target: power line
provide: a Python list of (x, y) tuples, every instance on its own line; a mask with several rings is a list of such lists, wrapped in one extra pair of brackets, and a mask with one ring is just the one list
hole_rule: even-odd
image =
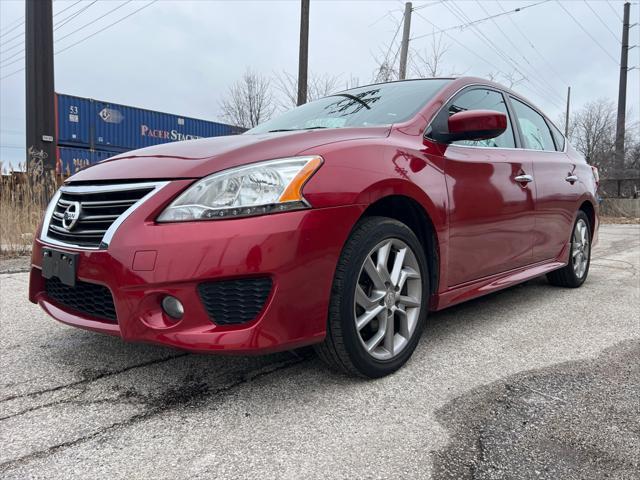
[[(555, 89), (555, 87), (542, 75), (535, 69), (525, 54), (521, 50), (505, 32), (495, 20), (496, 19), (491, 19), (492, 23), (495, 25), (498, 30), (507, 41), (513, 47), (516, 52), (518, 52), (530, 69), (531, 74), (536, 76), (540, 82), (542, 84), (546, 85), (550, 92), (557, 96), (559, 98), (563, 98)], [(475, 1), (486, 14), (490, 14), (481, 3), (477, 0)], [(512, 61), (522, 68), (513, 58), (509, 57)]]
[[(122, 21), (157, 1), (158, 0), (154, 0), (145, 6), (144, 6), (115, 22), (85, 37), (77, 42), (72, 44), (57, 51), (56, 54), (60, 53), (84, 41)], [(112, 13), (122, 7), (131, 2), (133, 0), (128, 0), (97, 18), (58, 39), (56, 39), (54, 43), (56, 43), (76, 33)], [(25, 59), (24, 54), (22, 57), (0, 66), (0, 67), (5, 68), (16, 63), (20, 62)], [(10, 59), (24, 52), (24, 48), (22, 51), (16, 53), (7, 58), (4, 59), (5, 62)], [(10, 76), (23, 70), (24, 68), (4, 77)]]
[[(26, 17), (22, 16), (21, 17), (15, 20), (15, 22), (21, 22), (16, 25), (17, 26), (12, 27), (8, 30), (3, 33), (0, 34), (0, 38), (8, 33), (25, 24), (25, 18)], [(54, 18), (60, 14), (76, 5), (82, 1), (83, 0), (77, 0), (76, 2), (69, 6), (54, 14), (53, 17)]]
[[(61, 53), (81, 43), (106, 30), (134, 15), (146, 8), (157, 2), (159, 0), (153, 0), (148, 3), (115, 21), (91, 34), (86, 36), (79, 40), (55, 52), (54, 55)], [(2, 80), (21, 72), (26, 68), (22, 68), (4, 76), (0, 78)]]
[(395, 20), (395, 17), (393, 16), (393, 12), (402, 11), (398, 9), (393, 9), (388, 11), (383, 15), (367, 26), (371, 27), (388, 17), (390, 17)]
[(414, 7), (413, 6), (412, 11), (422, 10), (421, 9), (436, 5), (444, 2), (446, 0), (438, 0), (427, 4), (420, 5), (416, 7)]
[(25, 149), (25, 146), (7, 145), (0, 145), (0, 148), (15, 149)]
[[(382, 63), (381, 66), (385, 68), (388, 68), (388, 58), (395, 42), (400, 29), (401, 28), (403, 24), (403, 20), (398, 23), (398, 25), (391, 42), (390, 41), (389, 47)], [(395, 58), (397, 57), (397, 53), (396, 52), (396, 57), (394, 57), (394, 65), (395, 63)]]
[[(5, 47), (7, 44), (12, 42), (13, 40), (21, 38), (24, 34), (24, 32), (21, 32), (16, 35), (4, 41), (3, 44), (1, 42), (0, 45), (1, 47), (4, 43)], [(9, 49), (14, 48), (16, 47), (12, 47)], [(18, 43), (17, 45), (19, 46), (20, 44)]]
[(588, 35), (591, 40), (613, 61), (616, 65), (619, 65), (618, 61), (608, 52), (606, 48), (602, 46), (600, 42), (578, 21), (564, 5), (558, 0), (556, 0), (558, 5), (562, 8), (565, 12), (580, 28), (584, 33)]
[[(22, 16), (17, 19), (13, 22), (19, 22), (14, 26), (4, 32), (0, 34), (0, 38), (4, 36), (8, 33), (25, 24), (25, 18), (26, 17)], [(78, 0), (71, 5), (64, 8), (58, 12), (53, 14), (53, 18), (68, 10), (78, 4), (82, 2), (82, 0)], [(6, 28), (5, 26), (2, 30), (4, 30), (10, 26), (8, 24)]]
[(22, 22), (19, 23), (13, 27), (1, 34), (0, 33), (0, 38), (4, 37), (4, 36), (13, 31), (26, 23), (25, 22), (23, 19)]
[(133, 0), (126, 0), (126, 1), (109, 11), (100, 16), (88, 23), (61, 37), (56, 39), (54, 43), (56, 43), (80, 31), (112, 13), (130, 3)]
[[(60, 38), (56, 39), (54, 43), (56, 43), (61, 40), (79, 31), (101, 19), (119, 8), (120, 8), (128, 3), (133, 0), (129, 0), (124, 3), (86, 24), (67, 34)], [(9, 60), (16, 57), (21, 54), (25, 52), (25, 48), (22, 48), (22, 50), (18, 51), (10, 56), (3, 59), (0, 63), (4, 63), (3, 67), (5, 67), (18, 62), (24, 59), (26, 57), (24, 55), (20, 58), (8, 63), (5, 63)], [(54, 31), (70, 21), (96, 2), (96, 0), (82, 9), (76, 12), (69, 17), (65, 17), (71, 19), (64, 23), (65, 18), (59, 22), (63, 22), (58, 28), (54, 28)], [(59, 14), (64, 12), (64, 10), (68, 10), (72, 6), (78, 4), (81, 0), (57, 13)], [(57, 15), (53, 15), (54, 18)], [(54, 26), (58, 24), (54, 24)]]
[[(499, 17), (519, 12), (524, 10), (541, 4), (546, 3), (551, 0), (543, 0), (538, 2), (513, 9), (505, 12), (474, 20), (458, 25), (438, 30), (440, 31), (425, 34), (413, 37), (409, 40), (415, 40), (429, 36), (437, 35), (438, 34), (453, 30), (460, 30), (474, 25), (480, 23)], [(412, 10), (416, 11), (416, 7)], [(444, 6), (447, 6), (446, 2)]]
[(618, 12), (613, 6), (610, 1), (611, 0), (607, 0), (606, 2), (609, 7), (613, 12), (616, 16), (621, 23), (623, 20), (623, 19)]
[(588, 2), (587, 0), (583, 0), (586, 5), (603, 26), (608, 30), (618, 43), (622, 43), (618, 37), (611, 29), (603, 19), (597, 13)]
[[(25, 48), (22, 48), (24, 49), (18, 51), (10, 56), (5, 58), (1, 60), (0, 61), (0, 67), (4, 66), (1, 64), (6, 62), (11, 59), (14, 58), (19, 55), (23, 54), (25, 52)], [(16, 62), (24, 59), (24, 56), (23, 55), (20, 59), (16, 60)], [(4, 65), (5, 66), (10, 64), (8, 64)], [(16, 63), (15, 62), (11, 62), (14, 63)]]
[(60, 21), (55, 25), (53, 30), (56, 31), (61, 28), (66, 24), (70, 22), (80, 15), (97, 2), (97, 0), (92, 1), (92, 2), (81, 8), (77, 11), (66, 17)]
[(55, 52), (55, 54), (61, 53), (87, 40), (113, 26), (121, 22), (137, 13), (153, 4), (159, 0), (151, 0), (150, 2), (116, 21), (89, 35), (74, 43)]
[[(529, 45), (532, 49), (558, 78), (566, 85), (568, 85), (568, 83), (562, 76), (553, 66), (542, 53), (538, 50), (530, 39), (518, 25), (515, 21), (510, 15), (506, 17)], [(501, 10), (506, 11), (500, 2), (501, 1), (496, 1), (496, 2)]]
[[(94, 0), (93, 2), (68, 16), (60, 20), (54, 24), (54, 31), (61, 27), (65, 24), (72, 20), (96, 2), (98, 0)], [(0, 46), (5, 46), (9, 43), (24, 36), (24, 30), (18, 34), (6, 40), (2, 43), (0, 43)], [(0, 55), (19, 47), (24, 46), (24, 42), (18, 42), (18, 43), (2, 50), (0, 50)], [(71, 5), (53, 15), (54, 19), (58, 15), (71, 8), (81, 2), (83, 0), (79, 0)], [(24, 52), (24, 47), (19, 53), (17, 54)], [(15, 57), (17, 55), (12, 55), (11, 58)], [(21, 25), (25, 23), (24, 20)]]
[[(539, 86), (535, 83), (522, 72), (518, 63), (507, 55), (504, 51), (475, 25), (471, 25), (473, 33), (500, 57), (503, 61), (517, 72), (521, 76), (523, 80), (529, 83), (530, 87), (543, 97), (548, 97), (550, 92), (553, 96), (557, 93), (545, 91), (545, 88)], [(446, 3), (445, 5), (454, 16), (468, 21), (468, 18), (462, 9), (456, 5), (454, 1)], [(561, 105), (557, 99), (551, 102), (557, 106)]]
[(11, 22), (8, 23), (4, 26), (0, 28), (0, 32), (5, 31), (9, 28), (11, 28), (16, 24), (21, 22), (25, 19), (24, 15), (16, 19)]
[[(472, 49), (464, 43), (463, 43), (453, 36), (446, 31), (442, 31), (446, 36), (461, 47), (466, 50), (474, 56), (488, 65), (501, 74), (506, 75), (501, 69), (489, 60), (484, 56), (478, 54), (478, 52)], [(418, 12), (415, 12), (418, 16), (428, 23), (435, 29), (441, 29), (437, 25)]]
[(76, 2), (69, 6), (53, 14), (53, 18), (63, 13), (78, 4), (81, 3), (82, 0), (77, 0)]

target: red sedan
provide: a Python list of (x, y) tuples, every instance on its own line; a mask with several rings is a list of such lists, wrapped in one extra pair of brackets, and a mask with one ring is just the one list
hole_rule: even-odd
[(303, 105), (240, 135), (167, 144), (121, 154), (73, 175), (53, 197), (34, 243), (29, 297), (57, 320), (73, 326), (120, 336), (124, 340), (157, 343), (198, 352), (265, 353), (313, 344), (324, 361), (345, 372), (376, 378), (397, 370), (413, 353), (430, 312), (546, 274), (551, 284), (577, 288), (586, 280), (598, 226), (597, 173), (573, 150), (557, 127), (525, 98), (494, 83), (473, 78), (400, 81), (355, 88)]

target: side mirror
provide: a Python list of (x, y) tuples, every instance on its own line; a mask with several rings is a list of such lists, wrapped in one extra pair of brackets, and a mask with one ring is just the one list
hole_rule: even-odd
[(494, 138), (502, 134), (507, 129), (507, 118), (505, 114), (497, 111), (487, 110), (469, 110), (456, 113), (452, 115), (448, 118), (448, 132), (434, 132), (434, 139), (441, 142), (448, 143), (460, 140), (482, 140)]

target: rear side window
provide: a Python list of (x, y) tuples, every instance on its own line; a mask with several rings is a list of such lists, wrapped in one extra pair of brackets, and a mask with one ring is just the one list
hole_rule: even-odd
[(563, 135), (558, 129), (556, 126), (549, 122), (549, 124), (555, 144), (556, 150), (561, 152), (564, 151), (565, 143), (565, 139)]
[(524, 148), (533, 150), (552, 151), (556, 150), (551, 132), (543, 116), (525, 104), (516, 99), (511, 97), (520, 130), (522, 134), (524, 143)]
[(507, 117), (507, 129), (500, 136), (491, 139), (474, 141), (472, 140), (464, 140), (453, 142), (453, 144), (458, 145), (501, 148), (515, 148), (515, 143), (514, 136), (508, 111), (503, 95), (496, 91), (478, 88), (470, 90), (464, 91), (449, 104), (448, 109), (449, 116), (462, 111), (473, 110), (492, 110), (504, 113)]

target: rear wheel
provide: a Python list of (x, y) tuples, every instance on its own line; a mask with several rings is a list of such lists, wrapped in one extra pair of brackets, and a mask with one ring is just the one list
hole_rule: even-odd
[(384, 376), (398, 369), (408, 360), (416, 346), (425, 323), (428, 295), (428, 274), (426, 258), (421, 245), (414, 233), (406, 225), (387, 217), (370, 217), (363, 220), (357, 225), (342, 252), (334, 279), (325, 341), (316, 347), (319, 356), (332, 367), (347, 373), (373, 378)]
[(551, 272), (547, 275), (548, 281), (553, 285), (574, 288), (581, 286), (587, 278), (590, 264), (591, 246), (590, 242), (591, 234), (589, 220), (584, 211), (579, 211), (578, 215), (575, 222), (571, 240), (570, 258), (568, 264), (561, 269)]

